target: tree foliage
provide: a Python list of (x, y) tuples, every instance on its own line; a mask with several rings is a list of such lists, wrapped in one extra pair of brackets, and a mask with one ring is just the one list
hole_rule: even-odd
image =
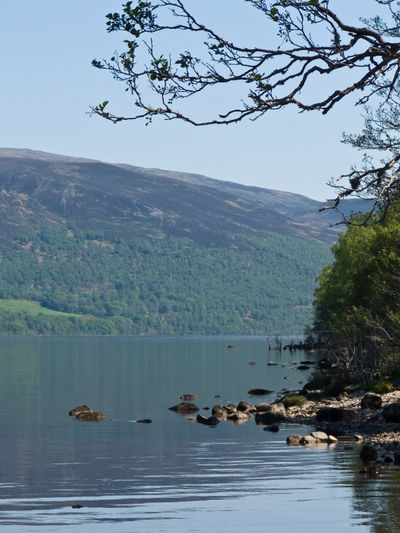
[(319, 286), (315, 294), (314, 306), (315, 310), (314, 329), (320, 340), (338, 355), (338, 360), (345, 370), (356, 374), (359, 379), (371, 381), (385, 373), (398, 359), (400, 352), (400, 205), (395, 203), (390, 206), (383, 221), (377, 224), (372, 216), (369, 224), (364, 226), (352, 225), (345, 233), (341, 234), (338, 243), (333, 246), (334, 263), (324, 268), (319, 278)]
[[(376, 109), (366, 107), (365, 121), (363, 131), (358, 134), (346, 134), (342, 141), (364, 152), (364, 165), (360, 168), (355, 168), (349, 173), (345, 174), (341, 177), (347, 179), (350, 186), (334, 185), (338, 192), (337, 198), (333, 203), (333, 207), (337, 207), (341, 198), (348, 196), (355, 193), (360, 197), (373, 196), (375, 200), (373, 209), (362, 218), (356, 221), (357, 224), (368, 222), (375, 213), (380, 210), (381, 219), (385, 217), (388, 208), (394, 200), (399, 199), (400, 169), (400, 82), (397, 80), (393, 88), (385, 88), (378, 92), (382, 100)], [(376, 153), (380, 159), (377, 160)], [(342, 219), (346, 220), (344, 214)]]
[[(230, 334), (300, 333), (311, 316), (311, 302), (317, 273), (330, 258), (329, 246), (314, 241), (266, 233), (264, 238), (236, 235), (243, 245), (242, 249), (227, 247), (212, 248), (198, 245), (189, 239), (171, 238), (167, 239), (131, 237), (128, 241), (120, 238), (104, 242), (101, 231), (64, 230), (46, 226), (41, 231), (19, 236), (8, 243), (8, 249), (0, 252), (0, 332), (61, 333), (178, 334), (196, 333), (207, 334)], [(30, 317), (26, 312), (12, 313), (3, 308), (1, 299), (38, 301), (47, 309), (80, 315), (72, 317), (57, 317), (49, 315)]]
[[(108, 100), (93, 108), (93, 112), (114, 122), (144, 118), (148, 121), (160, 116), (169, 120), (178, 119), (195, 125), (230, 124), (239, 122), (246, 118), (256, 119), (271, 111), (294, 105), (300, 111), (321, 111), (324, 115), (345, 98), (354, 95), (357, 104), (365, 104), (376, 99), (381, 102), (395, 101), (399, 88), (400, 32), (400, 10), (397, 0), (364, 0), (368, 7), (375, 5), (377, 15), (369, 19), (361, 19), (356, 25), (349, 21), (346, 12), (346, 3), (333, 0), (282, 0), (278, 1), (256, 0), (243, 0), (244, 18), (248, 9), (256, 9), (265, 22), (264, 42), (257, 45), (234, 43), (215, 27), (197, 18), (195, 6), (188, 0), (166, 0), (144, 1), (137, 0), (124, 3), (121, 12), (107, 14), (107, 27), (109, 32), (124, 32), (125, 51), (115, 54), (108, 60), (93, 60), (93, 66), (110, 72), (114, 78), (124, 84), (127, 92), (133, 96), (135, 106), (132, 114), (120, 114), (109, 111)], [(337, 207), (340, 199), (355, 193), (374, 194), (378, 204), (392, 186), (394, 166), (398, 161), (397, 154), (395, 161), (347, 174), (348, 184), (340, 184), (336, 199), (330, 207)], [(227, 86), (237, 86), (238, 100), (229, 104), (229, 98), (224, 99), (225, 108), (218, 110), (214, 116), (197, 115), (192, 106), (188, 112), (183, 100), (205, 94), (212, 100), (220, 87), (226, 92)], [(184, 43), (181, 50), (170, 50), (162, 37), (171, 34)], [(348, 141), (362, 146), (361, 140), (348, 137)], [(319, 92), (311, 90), (317, 83), (320, 88)], [(374, 148), (380, 149), (383, 143), (379, 142)]]

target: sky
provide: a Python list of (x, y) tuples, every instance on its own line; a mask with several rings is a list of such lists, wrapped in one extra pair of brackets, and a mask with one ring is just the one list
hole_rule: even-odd
[[(148, 126), (138, 120), (115, 125), (89, 113), (91, 107), (107, 99), (128, 114), (133, 103), (124, 92), (124, 86), (112, 80), (111, 75), (91, 67), (92, 59), (110, 58), (116, 50), (123, 51), (121, 43), (126, 36), (106, 33), (106, 14), (121, 9), (123, 0), (0, 0), (0, 13), (2, 24), (0, 47), (2, 73), (0, 89), (0, 147), (24, 148), (118, 163), (195, 173), (244, 184), (298, 193), (321, 201), (334, 196), (332, 189), (326, 185), (330, 178), (348, 171), (351, 165), (360, 160), (361, 155), (341, 142), (342, 132), (358, 132), (362, 125), (361, 111), (351, 99), (340, 104), (326, 116), (316, 113), (299, 113), (293, 109), (277, 111), (254, 122), (248, 121), (232, 126), (195, 127), (176, 121), (155, 120)], [(242, 0), (202, 0), (200, 13), (235, 38), (251, 43), (253, 39), (265, 39), (265, 24), (257, 12)], [(331, 6), (345, 7), (345, 14), (353, 21), (376, 5), (374, 0), (331, 0)], [(173, 48), (181, 43), (172, 41), (167, 44)], [(200, 0), (186, 0), (187, 4), (196, 2)], [(209, 102), (210, 107), (220, 102)]]

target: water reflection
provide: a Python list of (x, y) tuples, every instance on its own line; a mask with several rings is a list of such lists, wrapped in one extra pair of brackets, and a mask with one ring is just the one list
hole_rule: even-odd
[(353, 520), (358, 523), (369, 527), (369, 531), (376, 533), (392, 533), (400, 531), (400, 468), (392, 465), (387, 469), (381, 471), (379, 477), (372, 479), (360, 473), (362, 466), (359, 456), (361, 449), (361, 445), (355, 445), (353, 451), (338, 451), (333, 458), (335, 467), (343, 474), (340, 483), (352, 489), (352, 498)]

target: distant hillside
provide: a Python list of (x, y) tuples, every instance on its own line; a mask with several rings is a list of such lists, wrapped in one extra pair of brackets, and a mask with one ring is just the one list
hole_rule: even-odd
[(132, 333), (136, 334), (229, 333), (299, 333), (310, 317), (312, 296), (316, 276), (330, 259), (328, 244), (334, 242), (337, 233), (318, 212), (319, 204), (303, 196), (225, 182), (195, 175), (106, 163), (27, 150), (0, 149), (0, 208), (1, 236), (0, 299), (37, 302), (49, 310), (67, 313), (62, 315), (29, 312), (34, 307), (20, 304), (10, 312), (10, 306), (0, 306), (0, 333)]

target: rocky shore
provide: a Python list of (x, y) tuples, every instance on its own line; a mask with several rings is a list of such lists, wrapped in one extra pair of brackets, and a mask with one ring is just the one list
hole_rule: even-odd
[(324, 398), (314, 401), (310, 400), (300, 407), (294, 406), (286, 409), (285, 422), (312, 425), (318, 429), (339, 436), (359, 435), (369, 442), (394, 448), (400, 447), (400, 390), (380, 395), (376, 394), (355, 391), (351, 393), (344, 393), (336, 398)]
[[(314, 426), (316, 431), (311, 434), (312, 438), (293, 439), (287, 444), (294, 445), (306, 445), (322, 442), (334, 443), (343, 439), (361, 442), (368, 446), (376, 446), (388, 453), (398, 454), (400, 463), (400, 390), (384, 394), (367, 393), (357, 390), (349, 392), (345, 392), (336, 397), (315, 397), (321, 394), (317, 391), (311, 391), (308, 396), (304, 397), (297, 391), (290, 393), (291, 398), (302, 398), (302, 405), (286, 406), (284, 397), (272, 403), (261, 402), (254, 405), (244, 401), (240, 402), (236, 405), (232, 403), (225, 405), (214, 405), (211, 416), (204, 416), (200, 414), (189, 419), (210, 426), (215, 426), (224, 420), (239, 424), (243, 424), (253, 419), (256, 424), (264, 426), (265, 431), (279, 431), (279, 423), (293, 423)], [(194, 414), (199, 410), (195, 405), (182, 402), (171, 409), (182, 414)], [(320, 438), (312, 436), (319, 433)]]

